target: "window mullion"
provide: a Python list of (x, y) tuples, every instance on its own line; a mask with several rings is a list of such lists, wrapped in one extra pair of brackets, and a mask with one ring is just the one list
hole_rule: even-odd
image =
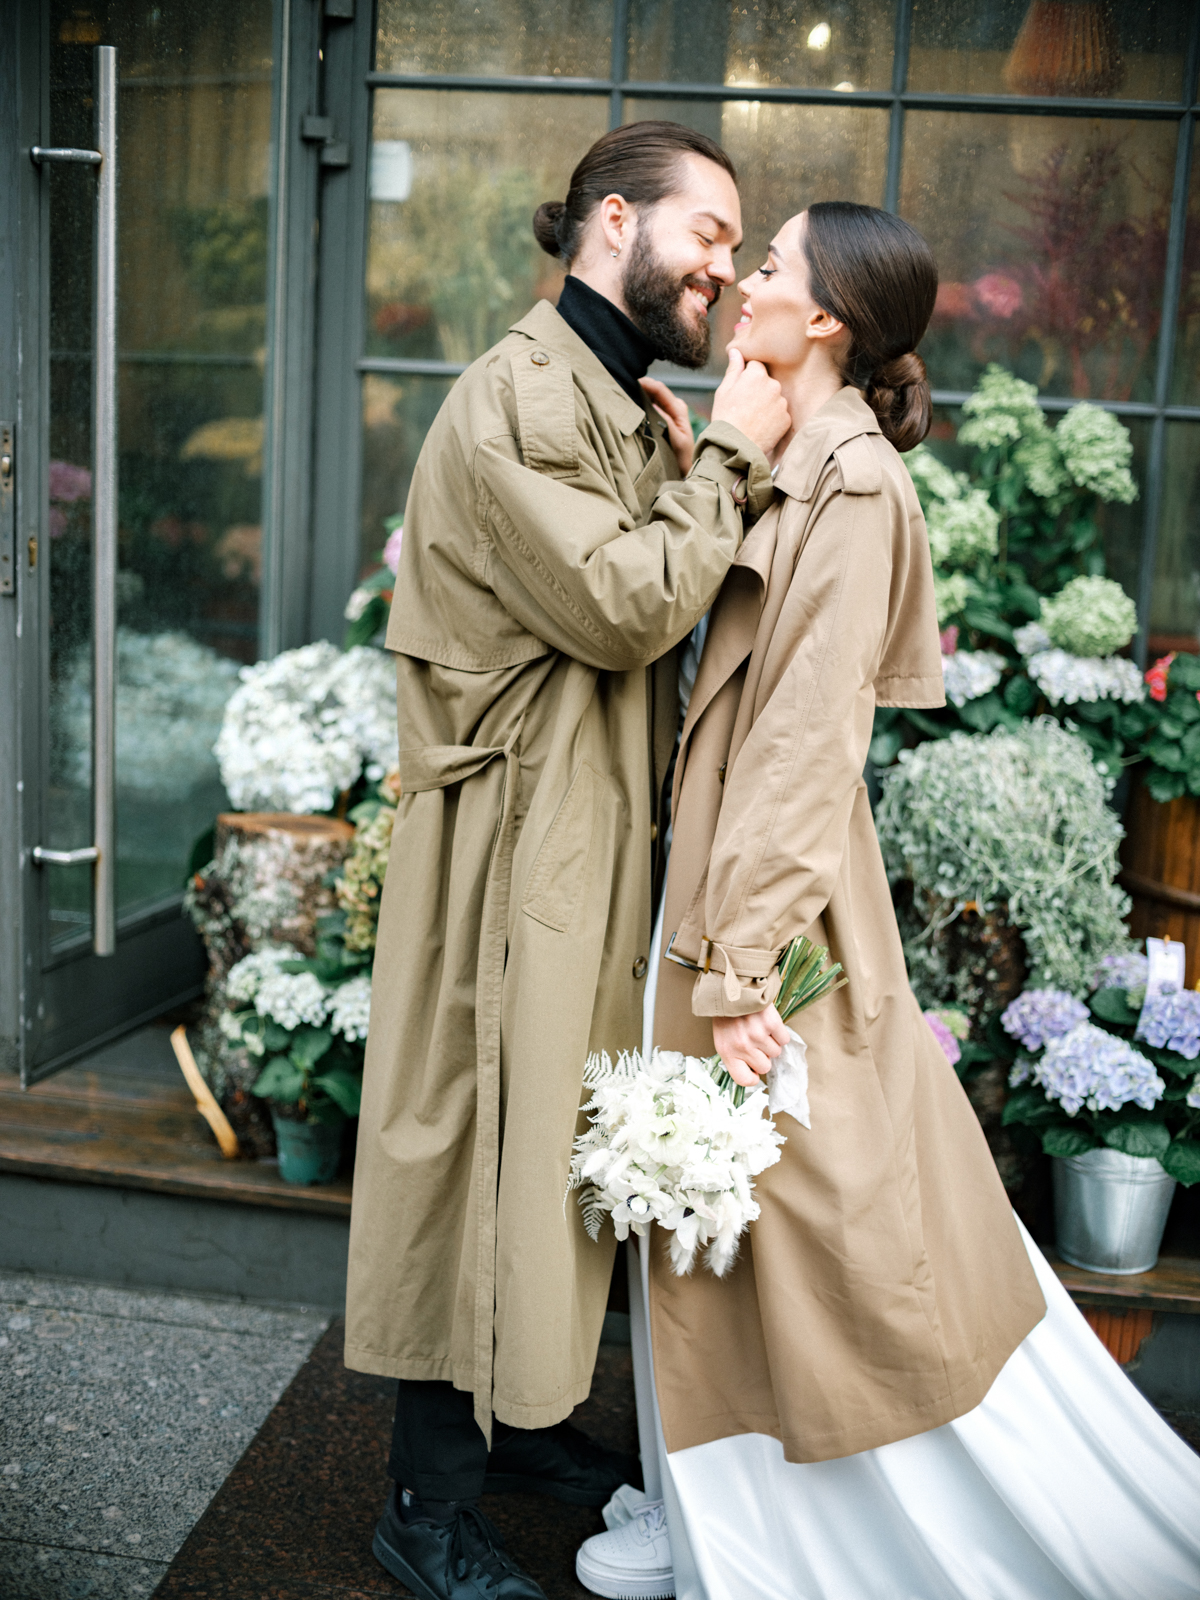
[(622, 124), (624, 98), (622, 86), (626, 79), (628, 67), (628, 0), (614, 0), (613, 10), (610, 71), (612, 82), (610, 94), (609, 127), (613, 129)]
[(883, 208), (898, 213), (902, 165), (905, 112), (902, 96), (907, 86), (908, 61), (912, 24), (912, 0), (897, 0), (892, 77), (892, 99), (890, 108), (888, 153)]

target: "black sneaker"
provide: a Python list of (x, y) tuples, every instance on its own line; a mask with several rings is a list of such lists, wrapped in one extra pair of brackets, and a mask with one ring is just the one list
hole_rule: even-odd
[(525, 1492), (546, 1495), (568, 1504), (601, 1508), (624, 1482), (641, 1486), (641, 1471), (636, 1459), (598, 1444), (564, 1420), (551, 1428), (531, 1430), (514, 1429), (490, 1451), (484, 1493)]
[(516, 1566), (506, 1553), (500, 1533), (473, 1502), (464, 1502), (448, 1521), (436, 1521), (420, 1514), (419, 1503), (410, 1510), (400, 1506), (398, 1489), (394, 1485), (374, 1536), (373, 1553), (386, 1570), (412, 1590), (419, 1600), (546, 1600), (543, 1589)]

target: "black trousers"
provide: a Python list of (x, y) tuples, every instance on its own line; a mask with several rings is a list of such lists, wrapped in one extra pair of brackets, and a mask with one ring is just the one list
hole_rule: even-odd
[[(487, 1440), (474, 1417), (474, 1395), (457, 1389), (448, 1381), (400, 1380), (399, 1384), (388, 1473), (393, 1480), (422, 1499), (440, 1501), (477, 1499), (482, 1493), (488, 1458)], [(516, 1430), (494, 1422), (492, 1435), (497, 1443)]]

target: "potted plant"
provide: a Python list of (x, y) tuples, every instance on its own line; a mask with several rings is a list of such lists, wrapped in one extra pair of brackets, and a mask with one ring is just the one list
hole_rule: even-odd
[(1200, 993), (1180, 990), (1145, 998), (1145, 957), (1111, 956), (1099, 964), (1089, 1004), (1060, 989), (1027, 989), (1001, 1013), (1000, 1028), (1015, 1044), (1004, 1124), (1031, 1128), (1054, 1163), (1055, 1211), (1059, 1253), (1074, 1265), (1103, 1273), (1135, 1273), (1154, 1266), (1175, 1184), (1200, 1180)]
[(271, 945), (251, 954), (231, 969), (227, 982), (228, 1008), (222, 1017), (222, 1030), (232, 1046), (242, 1048), (263, 1062), (252, 1092), (269, 1103), (276, 1134), (281, 1177), (290, 1182), (305, 1184), (329, 1182), (336, 1176), (345, 1121), (359, 1112), (364, 1043), (369, 1023), (371, 979), (363, 958), (344, 949), (340, 930), (341, 916), (323, 919), (316, 957), (305, 959), (289, 946)]

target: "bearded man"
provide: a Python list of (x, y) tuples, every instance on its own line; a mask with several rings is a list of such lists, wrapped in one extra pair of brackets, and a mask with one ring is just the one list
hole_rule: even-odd
[(540, 244), (569, 265), (557, 311), (544, 300), (459, 379), (432, 426), (414, 473), (386, 644), (397, 653), (401, 790), (381, 911), (356, 1167), (348, 1292), (346, 1364), (400, 1379), (389, 1475), (396, 1481), (374, 1539), (377, 1558), (425, 1600), (536, 1600), (543, 1592), (513, 1561), (476, 1503), (483, 1490), (521, 1489), (599, 1506), (637, 1466), (593, 1444), (563, 1420), (590, 1389), (612, 1267), (613, 1237), (591, 1242), (565, 1192), (588, 1052), (637, 1047), (677, 703), (674, 650), (709, 607), (740, 544), (744, 510), (761, 511), (773, 492), (765, 454), (790, 426), (779, 388), (761, 366), (731, 367), (685, 479), (692, 443), (685, 410), (644, 374), (656, 357), (699, 368), (709, 355), (708, 312), (733, 273), (742, 228), (733, 166), (718, 145), (677, 124), (646, 122), (610, 131), (579, 162), (566, 201), (541, 206), (533, 224)]

